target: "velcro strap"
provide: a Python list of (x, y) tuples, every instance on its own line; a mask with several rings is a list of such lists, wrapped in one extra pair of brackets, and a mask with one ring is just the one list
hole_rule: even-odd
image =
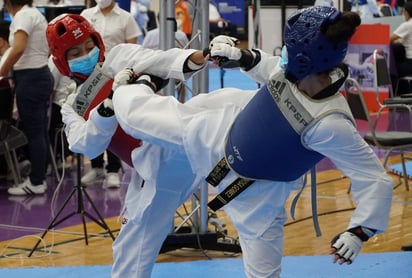
[[(152, 89), (153, 92), (156, 93), (156, 88), (152, 83), (152, 82), (146, 79), (139, 79), (134, 83), (139, 84), (143, 84), (147, 86)], [(149, 78), (150, 80), (150, 77)]]
[(213, 169), (206, 178), (206, 181), (211, 185), (215, 187), (219, 184), (221, 180), (225, 177), (230, 170), (225, 158), (222, 158), (219, 162)]
[(227, 187), (224, 191), (219, 194), (212, 200), (208, 203), (209, 208), (213, 210), (214, 211), (216, 211), (225, 205), (237, 196), (242, 192), (255, 181), (241, 178), (237, 178), (234, 182)]

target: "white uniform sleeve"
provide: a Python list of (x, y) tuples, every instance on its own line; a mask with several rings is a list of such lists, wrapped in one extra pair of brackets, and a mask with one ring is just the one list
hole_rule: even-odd
[(261, 59), (259, 63), (251, 69), (248, 71), (241, 70), (245, 75), (260, 83), (265, 84), (267, 84), (271, 76), (272, 76), (276, 73), (281, 69), (279, 66), (280, 56), (274, 56), (264, 52), (260, 50), (257, 51), (259, 51), (261, 55)]
[(108, 54), (102, 67), (103, 71), (113, 77), (122, 70), (126, 68), (132, 68), (139, 73), (148, 73), (163, 78), (173, 78), (181, 80), (187, 80), (194, 72), (183, 73), (183, 66), (187, 58), (197, 50), (191, 49), (183, 49), (173, 48), (165, 51), (148, 49), (136, 44), (121, 44), (114, 47)]
[(303, 140), (310, 148), (322, 154), (330, 159), (340, 171), (350, 178), (352, 193), (357, 206), (351, 220), (348, 228), (362, 226), (375, 229), (379, 232), (385, 231), (387, 227), (392, 198), (393, 186), (393, 179), (387, 175), (381, 163), (374, 152), (367, 143), (363, 140), (350, 120), (346, 119), (343, 115), (333, 114), (322, 119), (306, 133)]
[(76, 153), (80, 153), (85, 155), (92, 159), (104, 152), (107, 148), (115, 132), (118, 125), (115, 116), (109, 117), (102, 117), (97, 112), (97, 108), (93, 109), (90, 114), (89, 120), (85, 121), (83, 117), (79, 116), (74, 110), (69, 102), (63, 104), (61, 111), (62, 115), (62, 119), (65, 124), (65, 131), (69, 145), (70, 150)]

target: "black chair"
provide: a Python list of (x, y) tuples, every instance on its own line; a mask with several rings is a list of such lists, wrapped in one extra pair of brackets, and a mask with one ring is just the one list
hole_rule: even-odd
[[(412, 98), (412, 76), (404, 76), (398, 78), (395, 89), (395, 93), (399, 96), (403, 98)], [(405, 90), (401, 91), (401, 87), (405, 88), (403, 89)], [(403, 85), (405, 86), (400, 86)]]
[(29, 142), (26, 137), (22, 131), (18, 129), (11, 123), (14, 101), (14, 94), (11, 88), (7, 79), (2, 79), (0, 82), (0, 155), (4, 155), (5, 157), (8, 168), (11, 170), (13, 176), (13, 180), (16, 185), (22, 182), (20, 170), (18, 161), (16, 153), (16, 149), (25, 145)]
[[(402, 107), (409, 110), (412, 113), (411, 107), (412, 103), (412, 96), (407, 94), (395, 95), (390, 74), (389, 67), (385, 55), (379, 49), (375, 49), (373, 53), (373, 59), (374, 81), (374, 88), (376, 95), (376, 99), (379, 106), (380, 107), (386, 106), (386, 108), (390, 108), (391, 105), (395, 105), (395, 107)], [(383, 90), (388, 90), (389, 97), (382, 101), (380, 95)]]
[(412, 148), (412, 132), (408, 131), (394, 131), (390, 130), (380, 131), (376, 130), (381, 119), (381, 116), (385, 106), (382, 106), (377, 113), (373, 121), (372, 120), (364, 98), (363, 93), (356, 79), (348, 78), (344, 85), (346, 98), (354, 118), (361, 121), (367, 122), (370, 130), (365, 134), (363, 138), (369, 145), (374, 146), (380, 149), (387, 150), (383, 162), (383, 166), (387, 168), (388, 159), (394, 150), (400, 153), (402, 168), (402, 174), (407, 192), (409, 190), (409, 186), (405, 163), (408, 158), (404, 154)]
[(381, 11), (382, 15), (386, 17), (387, 16), (393, 16), (393, 13), (392, 8), (389, 4), (383, 3), (385, 4), (382, 4), (380, 8), (380, 13)]

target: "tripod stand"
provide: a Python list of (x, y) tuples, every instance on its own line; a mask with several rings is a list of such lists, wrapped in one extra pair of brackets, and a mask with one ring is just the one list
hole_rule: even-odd
[[(77, 161), (77, 184), (73, 188), (73, 189), (66, 199), (54, 218), (51, 221), (49, 225), (43, 233), (38, 241), (31, 251), (28, 257), (32, 257), (31, 256), (47, 233), (51, 229), (63, 222), (69, 218), (77, 214), (81, 214), (85, 239), (85, 244), (88, 245), (88, 237), (86, 223), (86, 217), (92, 220), (97, 224), (107, 231), (112, 239), (114, 240), (115, 238), (112, 232), (106, 223), (84, 187), (81, 182), (81, 155), (76, 153)], [(75, 193), (77, 193), (77, 209), (59, 220), (57, 219), (63, 211), (66, 206), (71, 198), (75, 196)], [(83, 193), (87, 200), (91, 205), (98, 217), (98, 220), (91, 214), (84, 210), (84, 202)]]

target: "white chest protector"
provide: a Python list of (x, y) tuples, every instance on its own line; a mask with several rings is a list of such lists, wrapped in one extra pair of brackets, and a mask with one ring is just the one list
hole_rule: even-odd
[(323, 99), (317, 100), (308, 97), (300, 92), (294, 84), (285, 79), (283, 72), (279, 72), (265, 87), (264, 85), (240, 113), (232, 125), (226, 139), (225, 152), (225, 157), (230, 169), (234, 171), (241, 177), (254, 180), (259, 179), (278, 181), (293, 181), (300, 177), (321, 160), (324, 156), (304, 146), (301, 139), (305, 132), (320, 119), (332, 113), (342, 113), (353, 121), (350, 110), (343, 96), (339, 93)]
[[(76, 112), (86, 120), (88, 119), (90, 111), (108, 97), (112, 89), (113, 80), (102, 71), (100, 65), (97, 65), (92, 73), (79, 89), (78, 93), (74, 102), (73, 107)], [(108, 147), (109, 150), (130, 166), (133, 167), (131, 156), (131, 152), (136, 148), (141, 146), (142, 144), (141, 140), (132, 137), (126, 134), (119, 125)]]

